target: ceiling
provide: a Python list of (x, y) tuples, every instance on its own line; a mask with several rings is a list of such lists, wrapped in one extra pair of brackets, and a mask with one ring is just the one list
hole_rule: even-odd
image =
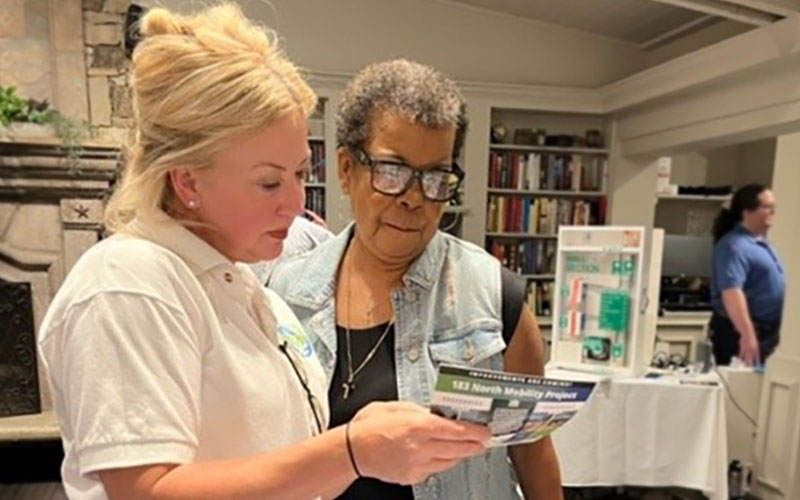
[(757, 10), (749, 6), (754, 0), (452, 0), (457, 3), (536, 20), (596, 34), (635, 44), (644, 49), (651, 49), (689, 35), (710, 26), (724, 24), (727, 30), (717, 30), (729, 33), (743, 32), (750, 28), (780, 19), (774, 12)]

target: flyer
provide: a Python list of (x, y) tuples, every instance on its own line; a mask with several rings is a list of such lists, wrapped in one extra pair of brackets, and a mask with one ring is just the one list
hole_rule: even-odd
[(551, 434), (574, 416), (588, 399), (594, 388), (594, 382), (559, 380), (535, 376), (447, 365), (440, 365), (431, 405), (431, 412), (446, 417), (488, 425), (493, 433), (489, 446), (507, 446), (533, 442)]

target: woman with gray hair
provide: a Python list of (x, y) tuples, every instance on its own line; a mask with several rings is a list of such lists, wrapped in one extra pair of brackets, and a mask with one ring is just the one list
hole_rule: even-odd
[[(338, 166), (342, 191), (350, 197), (355, 223), (310, 253), (284, 263), (275, 270), (270, 285), (285, 298), (309, 334), (328, 379), (332, 426), (348, 421), (369, 402), (397, 400), (429, 405), (439, 363), (454, 363), (534, 374), (543, 373), (543, 344), (535, 318), (524, 304), (524, 287), (485, 250), (437, 230), (446, 203), (455, 196), (465, 174), (454, 161), (463, 144), (467, 128), (466, 103), (452, 80), (430, 67), (401, 59), (368, 66), (355, 76), (343, 93), (337, 116)], [(339, 499), (506, 499), (518, 497), (504, 449), (495, 449), (409, 487), (360, 478)], [(508, 449), (526, 498), (562, 498), (558, 463), (550, 440)], [(357, 465), (362, 463), (358, 447), (353, 450)]]

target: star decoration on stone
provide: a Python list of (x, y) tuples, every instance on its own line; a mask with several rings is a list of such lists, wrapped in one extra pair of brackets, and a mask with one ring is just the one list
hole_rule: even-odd
[(89, 207), (87, 207), (81, 204), (73, 208), (76, 213), (78, 218), (81, 219), (88, 219), (89, 217)]

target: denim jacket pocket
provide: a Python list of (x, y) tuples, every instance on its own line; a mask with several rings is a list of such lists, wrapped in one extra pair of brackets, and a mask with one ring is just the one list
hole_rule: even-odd
[(502, 369), (502, 356), (496, 356), (504, 351), (505, 345), (501, 331), (475, 329), (467, 332), (463, 335), (441, 339), (432, 339), (429, 344), (429, 351), (434, 364), (449, 364), (473, 366), (479, 366), (492, 369)]

